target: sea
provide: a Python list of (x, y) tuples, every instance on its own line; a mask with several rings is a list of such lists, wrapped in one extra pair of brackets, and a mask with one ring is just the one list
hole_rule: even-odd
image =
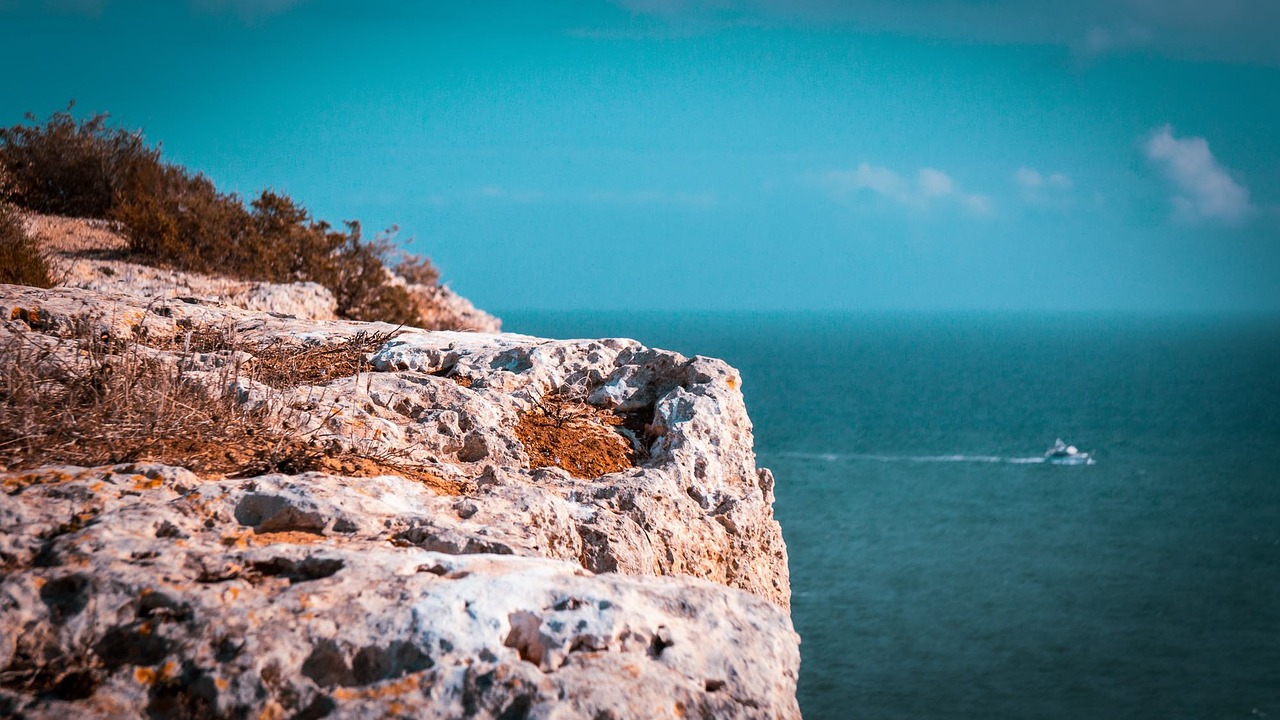
[[(802, 640), (798, 697), (805, 718), (1274, 718), (1280, 720), (1280, 318), (1003, 314), (510, 313), (504, 314), (505, 330), (550, 337), (630, 337), (654, 347), (723, 358), (742, 372), (759, 462), (776, 474), (776, 510), (789, 551), (794, 624)], [(1042, 462), (1057, 437), (1094, 454), (1095, 464), (1064, 466)]]

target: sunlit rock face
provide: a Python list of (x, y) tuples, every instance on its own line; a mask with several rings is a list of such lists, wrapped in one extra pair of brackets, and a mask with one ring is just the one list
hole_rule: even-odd
[[(55, 357), (74, 357), (91, 335), (258, 411), (280, 433), (369, 462), (270, 472), (194, 473), (178, 458), (88, 467), (31, 464), (0, 475), (0, 716), (362, 717), (797, 717), (798, 641), (790, 622), (786, 549), (772, 511), (773, 477), (756, 464), (739, 374), (721, 361), (646, 348), (631, 340), (548, 340), (509, 334), (422, 331), (379, 324), (293, 317), (193, 296), (151, 298), (117, 289), (0, 287), (0, 342), (18, 339)], [(299, 360), (295, 382), (263, 382), (250, 372), (260, 348), (293, 348), (302, 359), (373, 336), (357, 373), (316, 379), (315, 368)], [(599, 475), (528, 441), (518, 430), (533, 416), (585, 446), (589, 432), (621, 445), (627, 461)], [(222, 328), (233, 346), (196, 352), (190, 339), (202, 328)]]

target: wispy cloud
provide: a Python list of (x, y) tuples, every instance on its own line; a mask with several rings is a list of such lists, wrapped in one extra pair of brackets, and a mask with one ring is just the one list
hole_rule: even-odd
[(1014, 174), (1013, 178), (1024, 202), (1034, 206), (1064, 208), (1071, 203), (1074, 183), (1070, 175), (1060, 172), (1044, 174), (1033, 168), (1024, 166), (1019, 168)]
[(1214, 157), (1205, 138), (1192, 136), (1178, 138), (1169, 124), (1152, 132), (1145, 142), (1144, 149), (1147, 158), (1159, 167), (1177, 191), (1171, 199), (1175, 219), (1184, 222), (1219, 221), (1231, 224), (1244, 223), (1254, 212), (1247, 188), (1233, 180), (1228, 171)]
[(932, 168), (921, 168), (913, 179), (906, 178), (891, 169), (863, 162), (856, 169), (827, 171), (819, 176), (820, 183), (834, 198), (844, 200), (862, 193), (871, 193), (908, 208), (922, 211), (934, 206), (947, 206), (960, 207), (975, 215), (989, 215), (992, 210), (991, 199), (985, 195), (966, 192), (945, 172)]

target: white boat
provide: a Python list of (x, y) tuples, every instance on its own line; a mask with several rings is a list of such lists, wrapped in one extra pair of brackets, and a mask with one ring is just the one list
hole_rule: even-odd
[(1090, 452), (1082, 452), (1075, 446), (1066, 443), (1059, 437), (1050, 449), (1045, 452), (1044, 457), (1046, 463), (1064, 465), (1089, 465), (1095, 462)]

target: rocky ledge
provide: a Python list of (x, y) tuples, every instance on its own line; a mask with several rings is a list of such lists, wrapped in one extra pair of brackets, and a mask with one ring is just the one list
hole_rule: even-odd
[(32, 348), (30, 372), (74, 365), (93, 353), (128, 355), (216, 395), (222, 393), (303, 450), (263, 465), (218, 463), (205, 447), (200, 462), (142, 456), (94, 467), (25, 463), (0, 474), (0, 715), (27, 717), (497, 717), (504, 718), (797, 717), (798, 638), (790, 623), (786, 549), (772, 511), (773, 475), (756, 466), (739, 373), (721, 361), (647, 348), (631, 340), (548, 340), (512, 334), (435, 332), (337, 320), (299, 319), (286, 312), (174, 292), (130, 293), (111, 287), (30, 288), (0, 285), (0, 342), (11, 355)]

